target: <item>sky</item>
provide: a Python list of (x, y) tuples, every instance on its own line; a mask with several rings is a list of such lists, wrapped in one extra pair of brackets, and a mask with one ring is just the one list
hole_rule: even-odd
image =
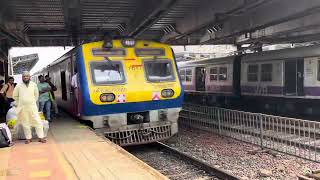
[(38, 53), (39, 60), (37, 64), (35, 65), (33, 69), (31, 69), (31, 73), (34, 73), (40, 70), (48, 65), (52, 62), (54, 61), (73, 48), (71, 47), (14, 47), (9, 50), (9, 56), (12, 57), (27, 55), (32, 54)]

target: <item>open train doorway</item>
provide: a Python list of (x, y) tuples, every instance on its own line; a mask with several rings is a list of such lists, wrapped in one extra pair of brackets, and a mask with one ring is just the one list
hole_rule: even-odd
[(304, 94), (304, 61), (302, 60), (289, 60), (285, 61), (285, 94), (291, 96), (303, 96)]
[(206, 75), (205, 67), (196, 67), (196, 73), (195, 71), (196, 77), (196, 84), (195, 82), (196, 87), (196, 91), (205, 91), (205, 73)]

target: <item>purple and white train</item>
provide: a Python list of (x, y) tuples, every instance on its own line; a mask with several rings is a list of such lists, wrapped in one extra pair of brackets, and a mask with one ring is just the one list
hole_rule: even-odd
[(199, 100), (208, 104), (213, 104), (225, 107), (239, 108), (244, 110), (284, 115), (299, 115), (303, 116), (308, 115), (320, 115), (320, 45), (304, 47), (269, 51), (243, 55), (189, 62), (184, 62), (179, 65), (180, 74), (185, 90), (185, 95), (186, 101), (192, 101)]

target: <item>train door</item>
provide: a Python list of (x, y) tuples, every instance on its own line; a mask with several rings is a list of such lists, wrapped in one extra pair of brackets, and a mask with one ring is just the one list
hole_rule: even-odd
[(196, 67), (195, 71), (196, 70), (195, 74), (196, 76), (196, 84), (195, 82), (196, 87), (196, 91), (205, 91), (205, 67)]
[(303, 96), (304, 94), (304, 90), (303, 92), (304, 86), (304, 80), (303, 76), (304, 72), (304, 61), (302, 60), (289, 60), (285, 61), (285, 94), (289, 96)]
[(78, 79), (77, 82), (78, 88), (71, 87), (71, 84), (72, 78), (77, 72), (76, 56), (74, 52), (71, 57), (72, 64), (72, 68), (70, 68), (71, 77), (70, 86), (70, 97), (72, 98), (72, 102), (76, 102), (71, 106), (73, 106), (73, 110), (72, 110), (74, 114), (74, 115), (78, 115), (80, 113), (79, 111), (80, 107), (78, 106), (80, 106), (79, 99), (79, 92), (78, 87), (79, 89)]
[(61, 76), (61, 85), (62, 99), (66, 101), (67, 101), (67, 92), (66, 79), (66, 75), (65, 71), (61, 71), (60, 78)]
[(300, 96), (304, 96), (304, 61), (303, 59), (301, 60), (297, 60), (297, 95)]

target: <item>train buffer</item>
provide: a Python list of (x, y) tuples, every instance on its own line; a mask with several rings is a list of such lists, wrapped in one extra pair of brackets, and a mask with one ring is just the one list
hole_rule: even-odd
[(43, 179), (57, 179), (61, 180), (66, 179), (70, 180), (75, 179), (139, 179), (168, 179), (160, 173), (143, 162), (108, 140), (97, 135), (89, 128), (70, 118), (65, 117), (52, 122), (48, 136), (48, 142), (44, 144), (35, 141), (27, 145), (22, 141), (15, 141), (14, 146), (0, 149), (0, 180)]

